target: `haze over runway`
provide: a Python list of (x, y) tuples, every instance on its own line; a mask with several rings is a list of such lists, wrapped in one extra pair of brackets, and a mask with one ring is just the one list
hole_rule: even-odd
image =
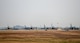
[(21, 25), (32, 26), (30, 25), (35, 26), (43, 26), (45, 24), (47, 26), (51, 26), (52, 23), (54, 25), (52, 26), (56, 26), (65, 27), (70, 25), (68, 24), (73, 24), (75, 26), (80, 26), (80, 0), (0, 0), (0, 26), (8, 26)]

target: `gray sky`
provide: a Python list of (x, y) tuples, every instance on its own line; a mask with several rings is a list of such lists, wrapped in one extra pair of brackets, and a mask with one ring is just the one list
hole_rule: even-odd
[(75, 26), (80, 26), (80, 19), (79, 21), (80, 15), (80, 0), (0, 0), (0, 26), (6, 26), (10, 25), (8, 26), (18, 25), (22, 25), (31, 26), (29, 25), (36, 26), (41, 26), (39, 25), (44, 26), (42, 25), (46, 24), (46, 26), (51, 26), (49, 25), (53, 24), (53, 26), (61, 26), (62, 27), (69, 26), (69, 24), (73, 24)]

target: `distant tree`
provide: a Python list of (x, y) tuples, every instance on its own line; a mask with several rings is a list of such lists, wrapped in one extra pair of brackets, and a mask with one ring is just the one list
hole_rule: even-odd
[(53, 25), (51, 23), (51, 27), (53, 28), (50, 29), (55, 29)]
[(47, 29), (45, 25), (44, 26), (45, 31), (47, 31)]
[(8, 25), (7, 29), (9, 30), (10, 28)]
[(70, 24), (70, 29), (73, 30), (72, 24)]
[(79, 30), (79, 28), (74, 26), (73, 27), (71, 23), (70, 25), (70, 29), (73, 30)]
[(25, 24), (24, 30), (25, 29), (27, 29)]
[(31, 29), (34, 29), (32, 27), (31, 25)]

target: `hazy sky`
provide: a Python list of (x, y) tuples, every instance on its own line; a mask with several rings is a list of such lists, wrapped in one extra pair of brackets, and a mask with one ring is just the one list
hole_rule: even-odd
[(69, 26), (69, 24), (73, 24), (75, 26), (80, 26), (80, 0), (0, 0), (0, 26), (9, 26), (7, 25), (11, 26), (18, 25), (22, 25), (31, 26), (29, 25), (36, 26), (41, 26), (39, 25), (44, 26), (42, 25), (46, 24), (46, 26), (51, 26), (49, 25), (53, 24), (53, 26), (63, 26), (61, 27)]

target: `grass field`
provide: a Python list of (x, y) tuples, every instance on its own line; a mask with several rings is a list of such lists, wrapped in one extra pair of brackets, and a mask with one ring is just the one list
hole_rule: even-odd
[(65, 31), (51, 30), (46, 31), (42, 30), (0, 30), (0, 43), (80, 43), (80, 31), (79, 30), (71, 31)]

